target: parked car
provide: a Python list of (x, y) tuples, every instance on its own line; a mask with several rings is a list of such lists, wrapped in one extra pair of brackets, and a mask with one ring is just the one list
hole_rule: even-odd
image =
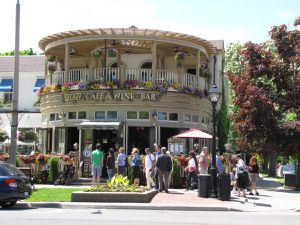
[(1, 162), (0, 160), (0, 206), (4, 208), (8, 208), (14, 206), (18, 200), (25, 199), (27, 198), (31, 195), (32, 191), (31, 186), (30, 179), (24, 175), (21, 171), (11, 164), (10, 164), (6, 162)]

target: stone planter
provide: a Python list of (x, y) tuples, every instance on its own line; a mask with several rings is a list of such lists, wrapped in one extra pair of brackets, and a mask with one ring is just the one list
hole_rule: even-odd
[(74, 202), (115, 202), (122, 203), (120, 202), (127, 203), (149, 203), (157, 193), (157, 191), (153, 190), (142, 193), (130, 192), (73, 192), (71, 196), (71, 201)]

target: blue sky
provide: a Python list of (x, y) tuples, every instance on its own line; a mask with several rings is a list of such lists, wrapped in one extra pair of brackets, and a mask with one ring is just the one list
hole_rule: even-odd
[[(244, 42), (249, 41), (258, 42), (262, 42), (268, 39), (268, 32), (273, 25), (288, 24), (292, 29), (292, 24), (295, 18), (300, 16), (300, 0), (294, 0), (178, 0), (63, 0), (20, 0), (21, 6), (21, 34), (20, 49), (26, 49), (30, 47), (39, 52), (38, 41), (45, 36), (55, 33), (70, 30), (88, 28), (127, 27), (134, 25), (139, 28), (143, 28), (167, 30), (194, 35), (208, 40), (219, 39), (224, 39), (226, 44), (237, 41)], [(0, 25), (1, 29), (0, 42), (0, 53), (14, 49), (14, 40), (15, 6), (16, 0), (0, 0)]]

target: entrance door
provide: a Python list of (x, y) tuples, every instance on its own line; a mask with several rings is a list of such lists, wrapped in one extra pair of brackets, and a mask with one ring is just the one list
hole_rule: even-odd
[(128, 154), (130, 154), (133, 147), (135, 147), (139, 149), (139, 154), (145, 154), (144, 149), (147, 147), (151, 147), (150, 144), (150, 131), (149, 127), (129, 127), (128, 149)]

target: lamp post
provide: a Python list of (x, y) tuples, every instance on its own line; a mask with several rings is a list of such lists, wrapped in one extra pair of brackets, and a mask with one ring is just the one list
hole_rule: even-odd
[(212, 197), (216, 197), (217, 195), (217, 178), (216, 159), (216, 106), (217, 104), (221, 93), (216, 85), (212, 85), (214, 86), (209, 90), (209, 94), (210, 100), (212, 104), (213, 125), (213, 134), (212, 153), (212, 160), (210, 174), (211, 172), (212, 190)]

